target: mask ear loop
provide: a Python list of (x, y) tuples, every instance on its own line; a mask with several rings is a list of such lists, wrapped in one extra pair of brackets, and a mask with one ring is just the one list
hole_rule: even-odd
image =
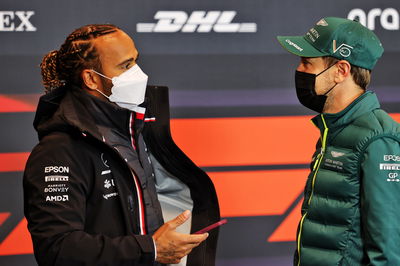
[(101, 76), (110, 80), (112, 80), (112, 79), (100, 73), (93, 69), (90, 70), (97, 74)]
[(99, 90), (97, 89), (93, 89), (95, 90), (101, 94), (108, 99), (109, 99), (109, 96), (108, 96)]
[[(108, 77), (98, 72), (93, 69), (91, 69), (91, 71), (105, 78), (106, 78), (111, 80), (113, 80)], [(109, 96), (108, 96), (101, 91), (97, 89), (92, 89), (90, 90), (94, 90), (98, 92), (108, 99), (109, 99)]]
[(335, 88), (338, 83), (337, 83), (325, 93), (322, 95), (326, 96), (329, 92)]
[[(329, 69), (333, 66), (337, 64), (338, 63), (335, 63), (333, 64), (318, 74), (315, 76), (319, 76), (320, 75)], [(96, 71), (96, 73), (97, 73), (97, 72)]]
[[(329, 69), (333, 66), (337, 64), (338, 63), (335, 63), (333, 64), (318, 74), (317, 73), (316, 77), (320, 75)], [(332, 90), (335, 88), (338, 83), (334, 83), (336, 84), (328, 90), (328, 91), (323, 94), (325, 96)]]

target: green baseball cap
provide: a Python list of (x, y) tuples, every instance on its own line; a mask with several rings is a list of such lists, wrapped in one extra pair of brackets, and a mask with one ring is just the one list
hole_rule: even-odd
[(278, 36), (277, 39), (283, 47), (291, 53), (303, 57), (317, 57), (330, 56), (342, 60), (346, 60), (351, 64), (359, 67), (371, 70), (373, 69), (378, 59), (382, 56), (384, 49), (378, 37), (370, 30), (358, 22), (347, 19), (335, 17), (326, 17), (321, 20), (303, 36)]

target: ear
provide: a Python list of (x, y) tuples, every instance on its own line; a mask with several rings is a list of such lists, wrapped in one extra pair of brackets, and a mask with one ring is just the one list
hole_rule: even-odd
[(336, 83), (340, 83), (347, 79), (347, 78), (351, 77), (351, 65), (348, 61), (344, 60), (340, 60), (336, 65), (337, 66), (337, 70), (335, 76), (335, 81)]
[(84, 88), (87, 88), (93, 91), (94, 90), (99, 89), (99, 88), (101, 85), (101, 81), (99, 76), (94, 73), (91, 69), (85, 69), (81, 72), (81, 76), (83, 83)]

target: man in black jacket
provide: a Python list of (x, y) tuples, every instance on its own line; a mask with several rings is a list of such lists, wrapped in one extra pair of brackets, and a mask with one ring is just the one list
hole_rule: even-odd
[(36, 259), (40, 265), (151, 265), (155, 263), (176, 263), (207, 238), (209, 234), (180, 234), (174, 230), (190, 218), (190, 211), (185, 211), (167, 223), (163, 222), (162, 212), (157, 196), (153, 169), (141, 131), (143, 127), (145, 110), (142, 106), (148, 78), (136, 63), (138, 52), (131, 38), (114, 25), (89, 25), (80, 28), (71, 33), (59, 50), (51, 52), (45, 56), (41, 64), (43, 81), (47, 94), (41, 97), (34, 122), (40, 141), (31, 153), (24, 174), (24, 209), (33, 242)]

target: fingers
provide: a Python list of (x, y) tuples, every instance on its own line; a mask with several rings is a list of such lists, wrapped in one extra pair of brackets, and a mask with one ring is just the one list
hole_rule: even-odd
[(184, 234), (176, 232), (174, 232), (174, 234), (176, 238), (176, 243), (179, 245), (193, 245), (193, 244), (197, 245), (204, 241), (208, 237), (208, 233), (200, 234)]
[(201, 242), (194, 244), (187, 244), (183, 246), (178, 250), (180, 251), (177, 251), (176, 255), (181, 259), (185, 256), (187, 256), (193, 249), (201, 244)]
[(208, 233), (202, 234), (195, 234), (191, 235), (187, 234), (183, 234), (173, 231), (167, 231), (168, 238), (163, 234), (157, 239), (155, 238), (156, 245), (157, 251), (157, 256), (156, 261), (163, 263), (178, 263), (180, 259), (190, 253), (193, 249), (199, 245), (208, 237)]
[(183, 212), (175, 218), (174, 219), (167, 222), (170, 226), (171, 229), (174, 229), (181, 225), (185, 222), (187, 221), (190, 216), (190, 212), (191, 211), (187, 210)]
[(205, 234), (194, 234), (188, 235), (185, 242), (189, 244), (199, 244), (205, 240), (208, 236), (209, 234), (207, 233), (203, 233)]
[(199, 245), (208, 237), (208, 233), (200, 234), (183, 234), (175, 231), (176, 228), (186, 222), (190, 216), (190, 211), (187, 210), (179, 215), (174, 219), (169, 221), (163, 225), (153, 234), (153, 238), (155, 242), (157, 250), (157, 256), (156, 261), (163, 263), (178, 263), (180, 259), (190, 253), (193, 249)]
[(193, 249), (200, 245), (202, 242), (197, 242), (199, 243), (192, 244), (188, 244), (187, 248), (188, 246), (188, 250), (186, 254), (187, 256), (192, 250)]

